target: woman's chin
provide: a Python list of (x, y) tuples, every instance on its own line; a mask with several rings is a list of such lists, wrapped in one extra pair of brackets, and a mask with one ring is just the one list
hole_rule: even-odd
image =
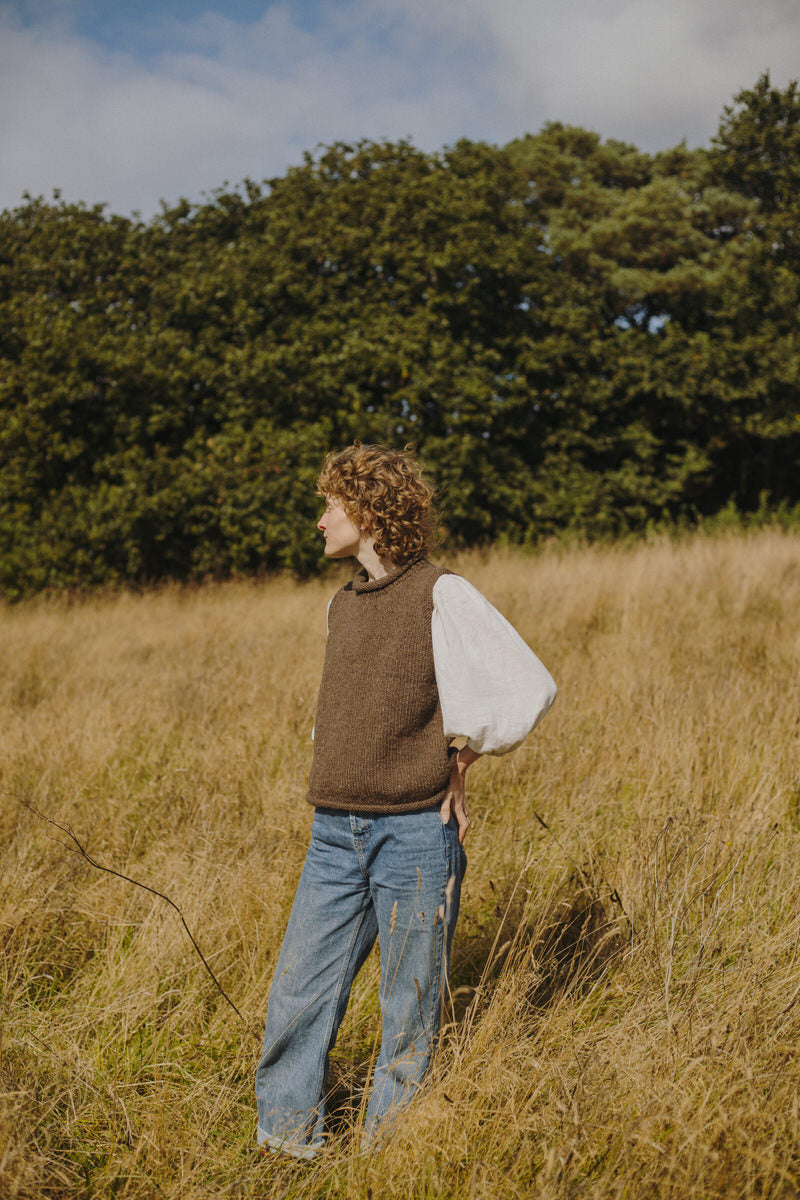
[(338, 559), (351, 557), (356, 555), (357, 551), (357, 547), (346, 545), (339, 545), (326, 543), (324, 549), (325, 556), (332, 559)]

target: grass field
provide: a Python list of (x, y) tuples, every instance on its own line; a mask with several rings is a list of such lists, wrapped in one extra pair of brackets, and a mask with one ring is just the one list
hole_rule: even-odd
[[(766, 530), (601, 548), (551, 549), (529, 556), (505, 551), (451, 561), (513, 620), (561, 686), (555, 709), (521, 749), (472, 768), (469, 863), (451, 973), (452, 1005), (434, 1075), (389, 1142), (371, 1157), (359, 1157), (353, 1135), (377, 1034), (376, 955), (358, 979), (332, 1070), (332, 1130), (327, 1147), (313, 1164), (255, 1159), (252, 1081), (269, 982), (303, 858), (312, 812), (303, 800), (314, 704), (324, 648), (324, 606), (333, 582), (235, 584), (79, 601), (39, 601), (0, 610), (0, 917), (2, 1000), (0, 1039), (0, 1196), (7, 1197), (241, 1198), (572, 1197), (795, 1197), (800, 1181), (800, 535)], [(73, 830), (92, 857), (172, 897), (242, 1019), (223, 999), (194, 951), (176, 913), (163, 899), (92, 867), (63, 834), (23, 805), (24, 800)]]

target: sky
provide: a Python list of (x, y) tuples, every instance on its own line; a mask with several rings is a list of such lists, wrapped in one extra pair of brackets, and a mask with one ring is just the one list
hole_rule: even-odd
[(686, 141), (691, 147), (708, 143), (733, 96), (767, 70), (780, 88), (800, 75), (800, 0), (138, 0), (0, 0), (0, 208), (15, 208), (25, 193), (107, 205), (111, 212), (147, 217), (183, 197), (195, 200), (221, 186), (280, 175), (319, 145), (341, 140), (410, 138), (421, 149), (435, 151), (464, 137), (502, 144), (553, 120), (580, 125), (652, 152)]

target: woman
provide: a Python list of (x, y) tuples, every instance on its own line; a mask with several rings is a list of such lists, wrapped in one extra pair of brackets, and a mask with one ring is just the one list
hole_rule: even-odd
[(557, 691), (551, 676), (507, 621), (467, 582), (426, 559), (433, 526), (432, 491), (409, 453), (357, 443), (326, 458), (317, 486), (327, 505), (319, 522), (328, 558), (355, 557), (362, 570), (329, 601), (327, 650), (317, 707), (308, 800), (315, 808), (311, 840), (270, 992), (263, 1053), (256, 1076), (259, 1145), (311, 1159), (323, 1143), (328, 1057), (347, 1006), (351, 985), (377, 937), (380, 943), (382, 1040), (366, 1113), (363, 1139), (369, 1144), (383, 1121), (413, 1097), (431, 1060), (440, 1026), (450, 950), (466, 863), (463, 844), (469, 824), (465, 793), (466, 770), (484, 753), (505, 754), (520, 743), (551, 705)]

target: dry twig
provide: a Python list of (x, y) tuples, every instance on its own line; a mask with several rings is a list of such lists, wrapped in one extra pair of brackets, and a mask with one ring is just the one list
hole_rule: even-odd
[(82, 857), (94, 868), (117, 877), (138, 887), (162, 899), (176, 912), (193, 947), (210, 977), (223, 998), (253, 1035), (257, 1036), (233, 1001), (226, 992), (220, 983), (202, 952), (186, 921), (180, 908), (170, 897), (158, 890), (121, 872), (100, 863), (89, 854), (69, 824), (65, 825), (44, 813), (32, 802), (11, 792), (21, 804), (35, 815), (58, 829), (69, 837)]

